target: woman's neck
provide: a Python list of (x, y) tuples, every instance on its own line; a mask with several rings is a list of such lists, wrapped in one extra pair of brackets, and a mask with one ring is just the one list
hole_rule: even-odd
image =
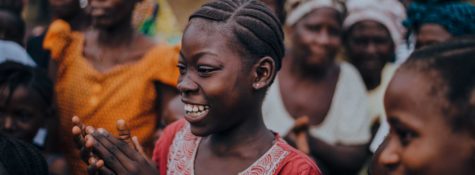
[(334, 61), (331, 62), (325, 65), (318, 66), (310, 66), (303, 63), (294, 58), (292, 58), (289, 55), (287, 59), (283, 59), (284, 61), (282, 69), (284, 73), (293, 77), (304, 81), (307, 80), (315, 82), (319, 82), (324, 81), (331, 77), (339, 72), (339, 68), (338, 64)]
[(273, 133), (268, 130), (265, 125), (260, 110), (258, 114), (251, 117), (247, 117), (247, 121), (243, 121), (240, 125), (236, 126), (232, 129), (216, 134), (210, 135), (207, 139), (211, 149), (215, 154), (220, 155), (229, 155), (252, 156), (254, 151), (263, 150), (268, 150), (272, 146), (275, 139)]
[(84, 13), (77, 13), (79, 14), (75, 15), (69, 19), (66, 20), (70, 23), (72, 29), (76, 31), (85, 31), (89, 26), (90, 28), (91, 23), (90, 23), (91, 21), (89, 17)]
[(130, 20), (126, 20), (126, 21), (119, 24), (115, 25), (115, 27), (101, 28), (96, 28), (97, 34), (97, 41), (100, 46), (114, 47), (126, 45), (130, 44), (134, 39), (136, 35), (134, 30), (130, 22)]

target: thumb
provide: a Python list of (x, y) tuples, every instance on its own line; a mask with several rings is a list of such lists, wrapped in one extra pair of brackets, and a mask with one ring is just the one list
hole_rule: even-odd
[(136, 148), (135, 147), (132, 141), (131, 137), (131, 133), (129, 128), (125, 121), (121, 119), (117, 121), (117, 129), (119, 133), (119, 139), (128, 143), (128, 145), (132, 147), (132, 148)]

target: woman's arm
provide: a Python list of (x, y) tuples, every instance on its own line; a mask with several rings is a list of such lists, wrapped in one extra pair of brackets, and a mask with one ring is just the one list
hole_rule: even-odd
[(368, 144), (356, 145), (347, 146), (345, 145), (331, 145), (317, 138), (313, 137), (307, 132), (307, 137), (311, 156), (328, 168), (332, 173), (343, 174), (356, 174), (366, 162), (366, 160), (370, 154), (368, 150)]

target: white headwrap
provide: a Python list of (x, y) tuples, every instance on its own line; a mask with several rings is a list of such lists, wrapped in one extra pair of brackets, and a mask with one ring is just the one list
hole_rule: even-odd
[(387, 28), (396, 46), (397, 45), (401, 44), (405, 30), (404, 26), (402, 25), (402, 21), (406, 18), (405, 7), (397, 0), (348, 0), (347, 3), (348, 16), (346, 18), (343, 25), (344, 29), (347, 30), (352, 26), (357, 23), (364, 20), (372, 20), (382, 24)]
[(342, 13), (345, 11), (344, 5), (341, 3), (334, 0), (289, 0), (286, 4), (286, 10), (288, 14), (286, 21), (286, 25), (291, 26), (295, 24), (302, 18), (309, 13), (318, 8), (332, 8)]

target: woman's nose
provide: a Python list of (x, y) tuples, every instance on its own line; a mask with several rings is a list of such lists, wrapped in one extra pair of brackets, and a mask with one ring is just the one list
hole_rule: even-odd
[(198, 85), (192, 80), (191, 80), (189, 76), (185, 75), (179, 81), (177, 85), (177, 89), (183, 94), (181, 95), (186, 95), (192, 92), (194, 92), (198, 90)]
[(396, 139), (390, 136), (388, 136), (383, 144), (382, 145), (381, 144), (379, 157), (376, 158), (379, 164), (389, 168), (393, 168), (397, 166), (400, 162), (400, 145)]
[(2, 129), (6, 130), (10, 130), (14, 129), (14, 122), (12, 117), (7, 116), (5, 117), (4, 117), (2, 125)]

